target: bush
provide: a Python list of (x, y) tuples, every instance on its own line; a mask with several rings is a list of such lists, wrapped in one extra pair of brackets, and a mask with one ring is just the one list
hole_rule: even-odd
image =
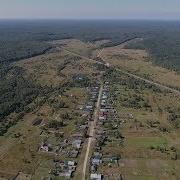
[(50, 128), (59, 129), (59, 128), (64, 126), (64, 125), (63, 121), (59, 121), (53, 120), (50, 122), (49, 121), (48, 128)]

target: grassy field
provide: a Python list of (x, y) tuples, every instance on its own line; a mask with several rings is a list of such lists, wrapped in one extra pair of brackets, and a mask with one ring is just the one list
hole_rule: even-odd
[(149, 137), (130, 137), (128, 138), (127, 136), (127, 140), (125, 142), (125, 146), (132, 147), (138, 147), (147, 148), (152, 146), (155, 147), (162, 146), (166, 146), (167, 144), (166, 139), (159, 137), (151, 137), (147, 136)]
[(175, 71), (166, 69), (153, 64), (151, 60), (151, 58), (148, 52), (144, 50), (132, 49), (128, 49), (123, 46), (125, 45), (121, 45), (117, 46), (105, 48), (101, 51), (96, 50), (95, 52), (94, 50), (93, 56), (96, 57), (97, 55), (107, 62), (108, 62), (113, 65), (113, 66), (118, 67), (133, 73), (141, 76), (155, 81), (166, 85), (179, 88), (180, 86), (180, 75), (176, 72)]
[(117, 46), (109, 47), (101, 49), (99, 45), (105, 43), (109, 40), (103, 40), (92, 43), (86, 43), (79, 40), (73, 39), (69, 39), (67, 40), (54, 41), (53, 43), (60, 47), (63, 46), (64, 48), (73, 52), (75, 52), (84, 56), (95, 58), (99, 57), (108, 62), (115, 67), (118, 67), (133, 73), (139, 75), (148, 79), (153, 80), (162, 84), (167, 85), (171, 87), (180, 88), (180, 76), (178, 72), (164, 68), (163, 68), (152, 63), (150, 55), (146, 50), (136, 49), (128, 49), (126, 46), (130, 43), (136, 43), (137, 41), (141, 41), (141, 39), (130, 41)]

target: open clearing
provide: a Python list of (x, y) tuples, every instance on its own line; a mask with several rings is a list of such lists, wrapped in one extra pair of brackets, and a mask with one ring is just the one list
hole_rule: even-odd
[(150, 57), (147, 51), (143, 50), (131, 49), (126, 49), (125, 46), (128, 42), (124, 44), (117, 46), (105, 48), (99, 51), (98, 50), (94, 51), (93, 56), (94, 57), (98, 56), (115, 67), (120, 67), (120, 68), (130, 72), (149, 79), (162, 84), (170, 86), (179, 88), (180, 86), (180, 76), (177, 72), (166, 69), (155, 65), (151, 62)]

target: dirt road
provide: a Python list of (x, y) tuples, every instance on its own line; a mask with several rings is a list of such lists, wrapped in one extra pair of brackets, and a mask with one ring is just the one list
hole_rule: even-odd
[(95, 129), (98, 118), (98, 113), (100, 105), (100, 100), (102, 93), (102, 88), (103, 90), (102, 84), (99, 91), (99, 93), (98, 98), (94, 114), (94, 121), (90, 122), (89, 132), (89, 136), (88, 141), (86, 152), (83, 166), (82, 180), (85, 180), (86, 178), (86, 172), (87, 166), (89, 162), (89, 153), (92, 146), (91, 146), (94, 139), (94, 137)]
[(152, 81), (138, 76), (134, 74), (127, 72), (118, 68), (116, 68), (116, 70), (122, 73), (132, 77), (136, 79), (140, 80), (152, 85), (156, 85), (155, 86), (160, 88), (174, 93), (178, 95), (180, 95), (180, 91), (169, 87), (158, 83)]
[[(163, 85), (157, 82), (155, 82), (151, 80), (146, 79), (137, 75), (133, 74), (119, 68), (114, 68), (118, 71), (122, 73), (130, 76), (138, 80), (140, 80), (152, 85), (156, 85), (155, 86), (165, 90), (169, 91), (173, 93), (175, 93), (175, 94), (180, 96), (180, 91), (175, 89), (176, 88), (172, 88), (165, 85)], [(63, 48), (66, 51), (76, 56), (78, 56), (85, 59), (89, 60), (94, 61), (100, 64), (106, 64), (98, 61), (97, 61), (94, 59), (83, 56), (75, 52), (73, 52)], [(103, 51), (99, 52), (102, 53), (102, 52)]]

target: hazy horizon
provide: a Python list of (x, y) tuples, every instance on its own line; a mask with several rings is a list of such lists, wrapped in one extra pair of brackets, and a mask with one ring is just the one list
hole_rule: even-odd
[(56, 0), (51, 1), (47, 0), (33, 0), (29, 1), (19, 0), (0, 0), (0, 19), (28, 19), (33, 20), (37, 19), (54, 20), (180, 20), (180, 0), (154, 0), (150, 1), (142, 0), (128, 0), (124, 1), (116, 0), (111, 1), (109, 0)]

